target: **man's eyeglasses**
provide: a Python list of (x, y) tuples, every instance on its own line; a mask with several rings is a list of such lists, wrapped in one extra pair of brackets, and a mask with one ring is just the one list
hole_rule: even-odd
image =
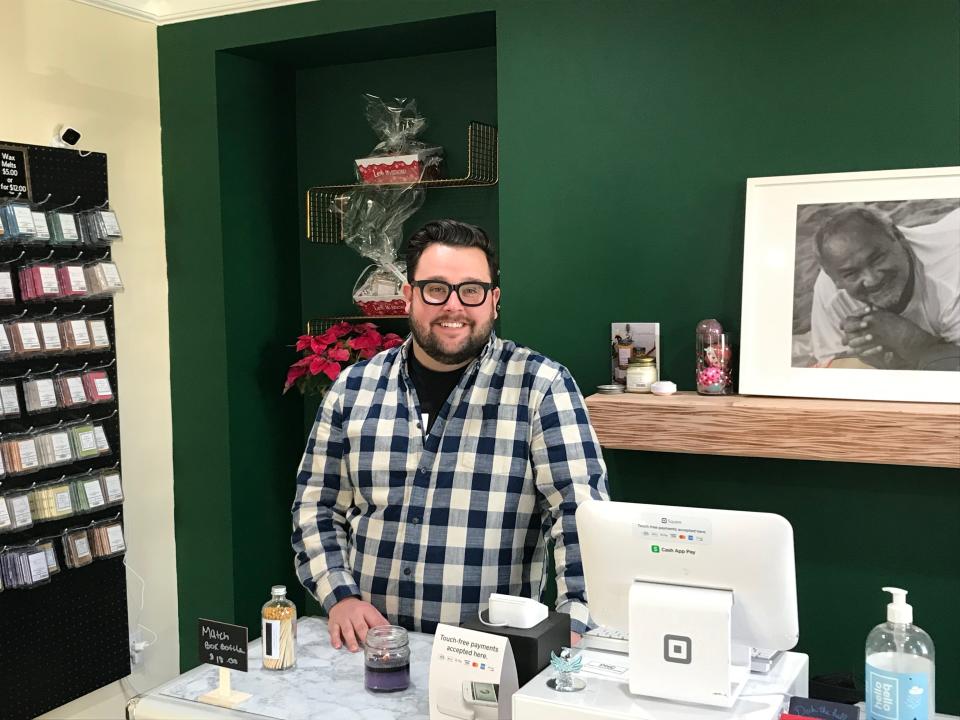
[(457, 284), (453, 284), (440, 280), (417, 280), (410, 283), (412, 287), (419, 288), (424, 302), (430, 305), (444, 305), (448, 300), (452, 292), (456, 292), (462, 305), (472, 307), (481, 305), (485, 302), (489, 290), (495, 287), (494, 283), (488, 282), (469, 281)]

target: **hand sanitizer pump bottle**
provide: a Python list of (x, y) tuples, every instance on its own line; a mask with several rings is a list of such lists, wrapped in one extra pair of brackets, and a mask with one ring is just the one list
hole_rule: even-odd
[(934, 646), (929, 634), (912, 624), (912, 607), (906, 603), (907, 590), (884, 586), (883, 591), (893, 594), (893, 602), (887, 605), (887, 622), (877, 625), (869, 634), (866, 642), (865, 693), (868, 720), (933, 720), (935, 687), (934, 680)]

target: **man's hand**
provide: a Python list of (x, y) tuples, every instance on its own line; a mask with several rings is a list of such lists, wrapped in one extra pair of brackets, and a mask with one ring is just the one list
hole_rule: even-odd
[(872, 310), (860, 315), (849, 315), (841, 324), (843, 340), (863, 361), (880, 368), (903, 368), (916, 367), (918, 361), (923, 355), (942, 341), (901, 316), (882, 310)]
[(571, 631), (570, 636), (570, 647), (572, 648), (577, 646), (580, 641), (582, 637), (581, 635), (575, 632)]
[(364, 641), (369, 628), (388, 625), (387, 621), (373, 605), (356, 597), (348, 597), (336, 603), (329, 612), (328, 627), (331, 643), (334, 648), (339, 649), (344, 643), (351, 652), (357, 652)]

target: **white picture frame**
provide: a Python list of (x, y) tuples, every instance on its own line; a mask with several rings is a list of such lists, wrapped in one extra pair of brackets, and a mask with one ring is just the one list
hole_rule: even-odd
[[(890, 207), (904, 201), (960, 200), (960, 167), (916, 169), (752, 178), (747, 180), (746, 197), (739, 381), (740, 394), (825, 398), (960, 403), (960, 371), (837, 367), (842, 363), (826, 360), (835, 366), (795, 366), (799, 357), (796, 320), (801, 295), (799, 287), (795, 290), (795, 272), (802, 233), (798, 231), (804, 206)], [(960, 232), (957, 233), (957, 251), (960, 258)], [(812, 360), (824, 361), (811, 349)], [(826, 274), (818, 263), (816, 274)], [(952, 228), (952, 217), (945, 227)]]

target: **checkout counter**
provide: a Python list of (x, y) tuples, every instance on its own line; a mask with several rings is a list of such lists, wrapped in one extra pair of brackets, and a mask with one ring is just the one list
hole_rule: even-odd
[[(736, 650), (760, 646), (781, 650), (795, 646), (798, 634), (792, 527), (780, 516), (758, 513), (588, 501), (579, 505), (577, 521), (593, 617), (608, 628), (630, 628), (630, 657), (586, 645), (580, 650), (582, 690), (560, 693), (549, 685), (555, 674), (551, 667), (533, 675), (545, 660), (529, 663), (528, 680), (512, 696), (512, 708), (497, 707), (499, 685), (484, 682), (491, 697), (468, 697), (467, 683), (463, 687), (463, 703), (436, 708), (445, 720), (493, 720), (511, 715), (515, 720), (777, 720), (792, 696), (807, 697), (808, 656), (786, 651), (767, 673), (754, 673)], [(232, 688), (251, 696), (229, 710), (201, 703), (198, 699), (218, 687), (219, 669), (203, 665), (128, 703), (128, 720), (220, 719), (347, 720), (430, 720), (429, 679), (435, 636), (409, 632), (411, 685), (404, 691), (382, 695), (364, 689), (364, 655), (331, 648), (324, 618), (304, 618), (298, 626), (297, 666), (281, 672), (262, 670), (260, 639), (249, 644), (247, 673), (232, 672)], [(438, 659), (462, 669), (463, 655), (450, 655), (450, 646), (436, 646)], [(439, 665), (433, 683), (459, 697), (460, 687), (448, 688), (447, 665)], [(530, 628), (534, 625), (505, 622), (499, 627)], [(610, 548), (627, 548), (630, 552), (610, 553)], [(556, 644), (552, 636), (545, 653)]]
[[(351, 720), (373, 718), (380, 720), (429, 720), (428, 691), (429, 666), (434, 635), (410, 632), (411, 682), (408, 690), (392, 694), (377, 694), (364, 690), (364, 654), (333, 649), (328, 642), (325, 618), (302, 618), (298, 625), (298, 664), (291, 670), (276, 672), (261, 669), (261, 640), (254, 640), (249, 647), (249, 673), (232, 672), (232, 688), (252, 695), (237, 708), (227, 709), (199, 702), (197, 698), (217, 688), (219, 669), (204, 664), (130, 701), (127, 708), (128, 720), (254, 720), (261, 717), (288, 720)], [(554, 674), (549, 667), (521, 688), (513, 697), (513, 720), (591, 720), (595, 719), (640, 720), (768, 720), (778, 717), (782, 701), (790, 694), (806, 695), (807, 656), (788, 652), (770, 674), (753, 676), (734, 707), (725, 709), (686, 705), (638, 697), (629, 694), (627, 679), (582, 672), (580, 676), (588, 686), (579, 693), (556, 693), (545, 684)], [(585, 665), (595, 661), (606, 665), (626, 662), (625, 656), (587, 649), (583, 651)]]

